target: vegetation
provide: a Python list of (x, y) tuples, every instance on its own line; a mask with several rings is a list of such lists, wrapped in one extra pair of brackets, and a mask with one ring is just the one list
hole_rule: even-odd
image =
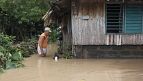
[(37, 40), (34, 36), (32, 39), (30, 39), (23, 41), (20, 43), (16, 45), (16, 48), (20, 49), (23, 57), (28, 57), (33, 54), (36, 53), (37, 45)]
[(13, 47), (13, 42), (15, 37), (11, 36), (5, 35), (2, 33), (0, 33), (0, 65), (1, 71), (4, 69), (16, 68), (22, 66), (23, 66), (21, 62), (23, 60), (23, 56), (22, 55), (21, 50), (15, 47)]
[(74, 55), (72, 53), (72, 47), (71, 49), (72, 46), (68, 44), (65, 42), (64, 41), (63, 48), (64, 46), (63, 51), (63, 56), (65, 59), (69, 59), (73, 58)]
[(56, 42), (57, 42), (58, 35), (58, 31), (57, 28), (58, 28), (56, 24), (52, 24), (54, 25), (51, 25), (51, 29), (52, 33), (51, 31), (49, 38), (49, 42), (53, 42), (51, 43)]
[[(17, 68), (23, 66), (22, 61), (24, 57), (28, 57), (36, 52), (37, 40), (38, 36), (43, 30), (43, 22), (41, 18), (42, 18), (44, 14), (48, 11), (49, 7), (48, 4), (50, 0), (0, 0), (0, 71), (1, 73), (4, 69)], [(49, 41), (51, 42), (55, 42), (57, 41), (58, 33), (57, 26), (59, 25), (54, 24), (51, 28), (52, 32), (50, 35)], [(70, 48), (67, 46), (65, 47), (68, 47), (64, 50), (66, 50), (63, 56), (65, 58), (72, 58), (71, 52), (68, 51), (72, 48)]]
[[(36, 52), (36, 47), (38, 35), (43, 31), (43, 22), (41, 18), (42, 18), (44, 14), (48, 11), (49, 7), (48, 4), (50, 0), (0, 0), (0, 72), (1, 72), (5, 69), (15, 68), (23, 66), (23, 64), (21, 63), (24, 57), (28, 57)], [(56, 42), (57, 38), (57, 34), (56, 25), (53, 25), (52, 30), (51, 28), (52, 32), (50, 38), (50, 42)]]
[(5, 69), (17, 68), (23, 66), (22, 61), (24, 56), (25, 57), (29, 57), (30, 55), (35, 53), (36, 51), (36, 43), (37, 43), (34, 38), (32, 39), (27, 40), (22, 42), (18, 44), (14, 44), (15, 37), (11, 36), (5, 35), (2, 33), (0, 33), (0, 72), (1, 72)]
[(16, 36), (16, 39), (21, 41), (28, 38), (31, 38), (42, 32), (43, 28), (43, 21), (41, 19), (43, 15), (47, 12), (49, 8), (48, 3), (48, 1), (51, 1), (49, 0), (0, 0), (0, 32), (2, 32), (9, 35)]

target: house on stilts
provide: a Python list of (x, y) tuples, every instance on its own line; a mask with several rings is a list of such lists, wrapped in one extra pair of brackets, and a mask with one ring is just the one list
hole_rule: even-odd
[(142, 58), (143, 56), (143, 0), (58, 0), (53, 3), (51, 8), (46, 14), (43, 18), (45, 22), (45, 26), (48, 26), (54, 23), (57, 23), (62, 28), (63, 40), (63, 44), (67, 44), (69, 46), (70, 50), (75, 57), (80, 58)]

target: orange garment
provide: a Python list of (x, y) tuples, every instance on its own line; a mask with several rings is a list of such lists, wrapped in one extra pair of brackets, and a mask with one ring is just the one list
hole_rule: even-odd
[(41, 49), (42, 48), (47, 48), (48, 46), (48, 36), (47, 36), (43, 33), (42, 33), (39, 38), (38, 43)]

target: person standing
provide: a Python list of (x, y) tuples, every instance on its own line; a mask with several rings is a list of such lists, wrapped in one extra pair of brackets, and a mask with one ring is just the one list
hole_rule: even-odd
[(37, 51), (38, 51), (39, 56), (45, 57), (48, 51), (48, 41), (49, 33), (51, 32), (50, 28), (46, 27), (44, 31), (44, 33), (43, 33), (39, 36), (38, 45)]

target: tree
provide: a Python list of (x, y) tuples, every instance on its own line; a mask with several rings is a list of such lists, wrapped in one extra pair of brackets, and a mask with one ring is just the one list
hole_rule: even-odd
[(47, 2), (51, 0), (0, 0), (0, 32), (3, 32), (10, 35), (15, 35), (18, 40), (22, 40), (28, 37), (31, 37), (33, 33), (41, 33), (39, 32), (43, 30), (42, 29), (43, 23), (41, 19), (43, 15), (47, 12), (49, 8), (48, 4), (49, 3)]

